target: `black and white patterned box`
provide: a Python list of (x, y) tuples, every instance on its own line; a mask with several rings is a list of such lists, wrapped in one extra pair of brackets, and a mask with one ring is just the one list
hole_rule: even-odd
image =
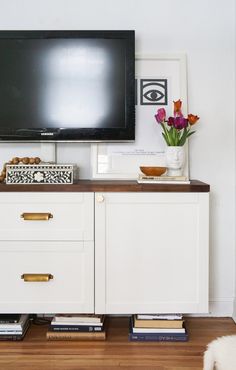
[(6, 184), (68, 184), (73, 184), (74, 165), (61, 164), (57, 164), (43, 163), (44, 164), (32, 165), (6, 165)]

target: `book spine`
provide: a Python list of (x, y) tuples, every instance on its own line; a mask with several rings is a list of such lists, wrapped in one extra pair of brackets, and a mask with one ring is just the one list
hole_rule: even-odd
[(152, 331), (148, 329), (142, 330), (139, 328), (137, 329), (132, 330), (131, 328), (130, 333), (140, 335), (142, 334), (147, 335), (156, 335), (169, 336), (173, 335), (174, 336), (182, 336), (186, 334), (186, 332), (185, 330), (181, 332), (175, 332), (175, 330), (171, 329), (167, 331), (168, 330), (156, 329), (155, 329)]
[(146, 314), (148, 315), (141, 314), (137, 314), (136, 317), (137, 319), (146, 320), (181, 320), (183, 319), (183, 315), (182, 314), (170, 315), (163, 315), (157, 314), (152, 315)]
[(189, 184), (192, 182), (188, 181), (184, 181), (180, 180), (182, 181), (168, 180), (164, 181), (156, 180), (137, 180), (138, 183), (143, 184)]
[(61, 325), (52, 325), (49, 327), (49, 331), (54, 332), (102, 332), (103, 330), (103, 326), (87, 326), (83, 325), (79, 326), (67, 325), (69, 326)]
[(0, 331), (5, 331), (5, 330), (9, 331), (13, 330), (11, 331), (18, 331), (22, 330), (22, 326), (12, 324), (10, 325), (0, 325)]
[(175, 342), (185, 342), (188, 340), (188, 336), (186, 335), (157, 335), (151, 334), (153, 335), (141, 334), (137, 334), (129, 333), (129, 340), (132, 341), (153, 341), (158, 342), (162, 341)]
[(1, 330), (0, 332), (0, 336), (3, 335), (21, 335), (23, 331), (22, 330), (18, 331), (19, 330), (15, 331), (17, 330)]
[[(47, 340), (105, 340), (106, 338), (106, 334), (105, 332), (101, 333), (103, 335), (95, 335), (94, 337), (93, 333), (85, 335), (74, 335), (77, 333), (71, 333), (71, 336), (70, 333), (63, 333), (47, 332), (46, 336)], [(81, 334), (83, 333), (79, 333), (77, 334)]]
[(83, 316), (78, 316), (68, 315), (70, 316), (65, 315), (61, 314), (63, 315), (57, 315), (54, 317), (54, 321), (55, 323), (60, 322), (64, 322), (69, 324), (70, 323), (74, 323), (78, 325), (82, 325), (82, 323), (86, 325), (86, 323), (93, 325), (99, 324), (104, 321), (104, 315), (97, 315), (95, 318), (93, 315)]
[(73, 322), (67, 321), (69, 322), (57, 321), (52, 321), (51, 324), (51, 326), (62, 326), (66, 327), (71, 326), (98, 326), (102, 327), (104, 324), (104, 322), (100, 323), (96, 323), (86, 322), (88, 323)]
[(0, 338), (0, 342), (1, 340), (6, 341), (4, 340), (12, 341), (16, 341), (23, 340), (24, 336), (25, 335), (1, 335)]
[(135, 318), (134, 321), (134, 327), (137, 328), (147, 328), (174, 329), (181, 329), (183, 326), (183, 321), (181, 320), (140, 320)]

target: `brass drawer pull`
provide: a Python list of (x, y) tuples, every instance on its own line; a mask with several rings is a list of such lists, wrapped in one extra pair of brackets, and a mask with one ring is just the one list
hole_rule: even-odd
[(21, 218), (28, 221), (28, 220), (33, 221), (47, 221), (52, 218), (53, 218), (53, 215), (50, 213), (23, 213), (22, 215), (21, 213)]
[(53, 275), (51, 274), (42, 274), (26, 273), (21, 275), (21, 279), (22, 279), (26, 282), (47, 282), (52, 279), (53, 279)]

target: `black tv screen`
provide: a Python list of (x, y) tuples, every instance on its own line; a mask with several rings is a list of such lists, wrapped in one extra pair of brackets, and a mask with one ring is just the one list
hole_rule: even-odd
[(0, 141), (130, 141), (135, 139), (134, 89), (135, 85), (134, 72), (134, 31), (0, 31)]

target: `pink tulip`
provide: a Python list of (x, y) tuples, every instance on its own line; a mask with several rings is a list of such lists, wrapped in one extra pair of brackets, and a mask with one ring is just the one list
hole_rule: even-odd
[(161, 108), (157, 110), (157, 114), (155, 116), (157, 122), (160, 123), (164, 123), (164, 122), (166, 118), (166, 112), (164, 108)]

